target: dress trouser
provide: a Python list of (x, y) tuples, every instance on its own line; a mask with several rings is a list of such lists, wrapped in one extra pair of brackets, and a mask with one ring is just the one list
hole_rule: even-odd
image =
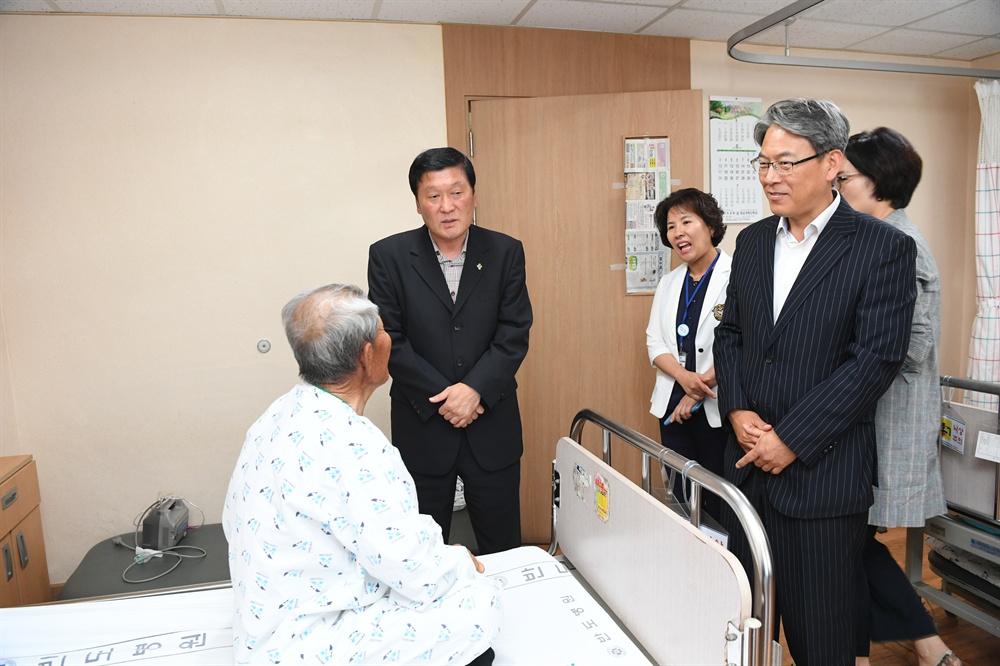
[(871, 642), (900, 641), (910, 641), (938, 634), (937, 627), (916, 593), (912, 585), (885, 545), (875, 538), (877, 527), (868, 525), (861, 567), (858, 579), (858, 639), (856, 652), (858, 656), (869, 656)]
[[(704, 409), (700, 409), (692, 413), (691, 418), (682, 423), (663, 424), (663, 419), (659, 419), (662, 446), (669, 448), (691, 460), (695, 460), (704, 468), (721, 476), (723, 472), (725, 447), (728, 440), (728, 433), (722, 428), (713, 428), (708, 422)], [(702, 508), (714, 518), (718, 519), (721, 500), (717, 495), (706, 492), (702, 494)], [(690, 483), (686, 492), (683, 476), (677, 471), (674, 475), (673, 495), (679, 502), (690, 496)]]
[(495, 471), (484, 470), (478, 463), (469, 446), (467, 435), (463, 429), (456, 463), (448, 473), (438, 476), (410, 472), (416, 485), (420, 512), (431, 516), (441, 527), (444, 539), (448, 543), (453, 512), (456, 480), (460, 474), (464, 482), (467, 507), (478, 547), (478, 554), (487, 554), (511, 549), (521, 546), (520, 521), (520, 460), (507, 468)]
[[(868, 512), (828, 518), (802, 519), (785, 516), (772, 507), (766, 495), (766, 482), (769, 474), (754, 468), (740, 487), (760, 516), (767, 534), (774, 562), (777, 616), (784, 629), (789, 651), (797, 666), (853, 666), (855, 659), (856, 633), (856, 590)], [(729, 507), (723, 503), (721, 524), (730, 532), (730, 550), (741, 560), (753, 587), (752, 560), (744, 532)]]

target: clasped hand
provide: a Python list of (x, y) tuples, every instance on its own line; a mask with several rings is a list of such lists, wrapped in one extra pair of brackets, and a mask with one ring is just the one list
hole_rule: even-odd
[(738, 469), (752, 463), (763, 471), (777, 475), (797, 459), (797, 455), (789, 448), (773, 430), (772, 426), (763, 421), (758, 414), (749, 410), (735, 410), (729, 413), (729, 419), (740, 446), (747, 453), (735, 464)]
[(695, 402), (703, 400), (707, 397), (714, 398), (718, 397), (712, 389), (714, 382), (708, 373), (701, 375), (695, 372), (685, 370), (684, 372), (678, 374), (676, 381), (680, 383), (686, 395), (691, 397)]
[(707, 373), (703, 375), (685, 370), (678, 375), (676, 380), (686, 392), (671, 415), (671, 423), (682, 423), (690, 418), (695, 405), (707, 397), (714, 398), (718, 396), (711, 390), (714, 383), (713, 373)]
[(459, 382), (448, 387), (428, 400), (435, 404), (441, 402), (438, 412), (456, 428), (465, 428), (478, 418), (484, 411), (481, 402), (481, 396), (476, 390), (463, 383)]

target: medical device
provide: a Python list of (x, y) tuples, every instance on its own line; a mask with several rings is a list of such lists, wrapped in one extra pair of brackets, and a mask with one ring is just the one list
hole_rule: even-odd
[(141, 544), (143, 548), (161, 551), (176, 546), (186, 535), (188, 527), (189, 511), (183, 500), (172, 498), (163, 498), (159, 503), (148, 510), (142, 521), (142, 533)]

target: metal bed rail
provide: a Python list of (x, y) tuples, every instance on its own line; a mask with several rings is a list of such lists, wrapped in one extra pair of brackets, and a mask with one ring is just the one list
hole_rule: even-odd
[[(939, 383), (943, 386), (957, 388), (968, 391), (984, 393), (1000, 396), (1000, 384), (996, 383), (954, 377), (949, 375), (942, 375)], [(1000, 412), (997, 417), (1000, 418)]]
[[(748, 653), (750, 665), (781, 664), (781, 646), (773, 640), (775, 625), (775, 584), (773, 576), (773, 560), (768, 539), (758, 515), (746, 497), (736, 486), (692, 461), (631, 428), (619, 424), (592, 410), (582, 409), (574, 418), (570, 432), (571, 439), (581, 444), (582, 429), (589, 421), (602, 429), (604, 463), (611, 465), (611, 442), (613, 436), (639, 450), (642, 454), (641, 477), (643, 491), (651, 494), (650, 466), (653, 459), (683, 474), (684, 478), (692, 481), (690, 521), (696, 529), (700, 528), (701, 520), (700, 497), (701, 489), (705, 488), (721, 498), (728, 504), (741, 523), (750, 547), (753, 563), (754, 588), (752, 614), (747, 633), (751, 642)], [(554, 478), (550, 554), (554, 555), (558, 548), (557, 521), (558, 489)]]

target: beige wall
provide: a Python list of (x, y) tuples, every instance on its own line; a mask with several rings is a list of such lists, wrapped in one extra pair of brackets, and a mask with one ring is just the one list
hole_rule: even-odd
[[(0, 454), (31, 453), (39, 460), (45, 530), (52, 582), (63, 582), (98, 539), (130, 530), (133, 518), (161, 492), (185, 496), (205, 509), (207, 521), (218, 521), (226, 483), (248, 424), (296, 378), (280, 325), (279, 308), (294, 292), (333, 280), (365, 284), (366, 246), (378, 237), (419, 224), (404, 178), (410, 160), (421, 149), (446, 142), (441, 29), (437, 27), (331, 22), (3, 15), (0, 26)], [(691, 87), (712, 94), (756, 96), (768, 103), (793, 95), (827, 96), (841, 104), (857, 130), (885, 123), (913, 139), (929, 168), (909, 212), (924, 231), (945, 274), (945, 371), (961, 375), (973, 305), (972, 182), (979, 117), (971, 79), (758, 66), (731, 61), (721, 43), (691, 42)], [(368, 416), (388, 431), (387, 391), (381, 390), (369, 405)], [(274, 349), (264, 356), (255, 351), (258, 339), (270, 339)]]
[(9, 354), (5, 331), (2, 299), (0, 299), (0, 455), (8, 455), (21, 453), (20, 448), (10, 375)]
[[(893, 127), (908, 137), (924, 160), (924, 176), (906, 212), (927, 240), (942, 273), (943, 309), (941, 373), (964, 376), (971, 324), (975, 313), (974, 218), (974, 176), (979, 126), (978, 104), (973, 86), (975, 78), (745, 64), (728, 57), (724, 43), (692, 41), (692, 88), (704, 90), (705, 95), (730, 95), (762, 98), (765, 108), (775, 101), (794, 96), (829, 98), (842, 108), (850, 120), (852, 133), (880, 126)], [(956, 61), (896, 58), (900, 61), (947, 66), (962, 66)], [(805, 54), (817, 57), (843, 58), (842, 54), (818, 51)], [(996, 59), (974, 63), (975, 67), (996, 67)], [(723, 243), (731, 252), (736, 235), (730, 233)]]
[[(32, 453), (38, 461), (44, 525), (52, 582), (63, 582), (98, 539), (130, 530), (134, 518), (162, 492), (184, 496), (203, 508), (208, 522), (220, 520), (224, 490), (248, 425), (297, 379), (280, 323), (280, 308), (296, 292), (335, 280), (366, 285), (367, 245), (387, 234), (421, 224), (405, 179), (415, 153), (446, 141), (440, 28), (434, 26), (263, 20), (3, 15), (0, 19), (0, 260), (1, 454)], [(388, 431), (388, 393), (382, 388), (369, 405), (368, 415)], [(259, 339), (271, 340), (271, 353), (257, 353)]]

